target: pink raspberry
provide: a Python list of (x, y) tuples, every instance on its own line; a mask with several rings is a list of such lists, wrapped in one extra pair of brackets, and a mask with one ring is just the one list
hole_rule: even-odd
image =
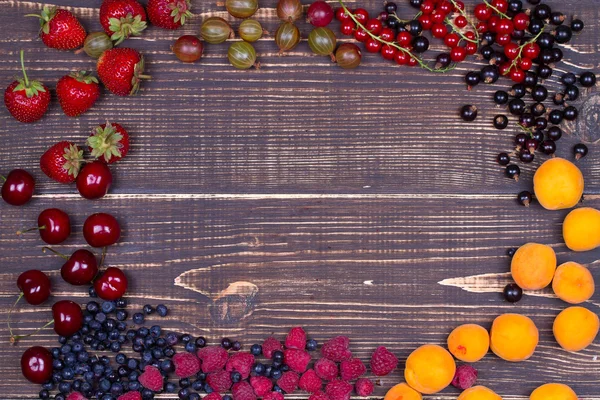
[(338, 375), (338, 368), (336, 363), (330, 360), (325, 358), (320, 358), (322, 359), (317, 360), (314, 365), (314, 369), (317, 375), (321, 378), (327, 381), (334, 380)]
[(377, 376), (385, 376), (392, 372), (397, 366), (398, 362), (398, 358), (384, 347), (381, 346), (376, 349), (372, 355), (370, 365), (372, 373)]
[(255, 393), (259, 397), (263, 397), (267, 394), (271, 392), (273, 388), (272, 380), (264, 376), (254, 376), (250, 378), (250, 383)]
[(336, 362), (340, 362), (351, 358), (352, 354), (349, 348), (349, 338), (345, 336), (337, 336), (324, 343), (321, 348), (321, 352), (324, 357), (331, 360)]
[(304, 350), (306, 345), (306, 334), (302, 327), (293, 327), (289, 332), (285, 340), (285, 347), (292, 349), (299, 349)]
[(175, 366), (175, 373), (178, 377), (183, 378), (187, 378), (197, 374), (200, 370), (200, 360), (195, 355), (190, 353), (185, 352), (183, 353), (178, 353), (173, 356), (172, 360)]
[(323, 391), (319, 391), (312, 394), (311, 395), (308, 399), (309, 400), (330, 400), (326, 393), (323, 392)]
[(366, 367), (360, 359), (357, 358), (353, 358), (349, 360), (342, 361), (340, 365), (340, 376), (342, 380), (349, 381), (355, 380), (361, 376), (366, 373)]
[(213, 392), (203, 397), (203, 400), (222, 400), (222, 396), (218, 393), (217, 392)]
[(326, 385), (325, 391), (330, 400), (349, 400), (353, 389), (353, 386), (347, 382), (342, 380), (333, 380)]
[(368, 379), (364, 378), (361, 378), (356, 381), (355, 386), (355, 391), (359, 396), (363, 397), (367, 397), (371, 395), (373, 393), (374, 389), (374, 385), (372, 381)]
[(288, 365), (290, 369), (298, 373), (302, 373), (306, 370), (309, 363), (311, 359), (311, 355), (307, 351), (303, 350), (293, 349), (286, 349), (284, 352), (284, 364)]
[(224, 368), (227, 362), (228, 358), (228, 354), (226, 350), (220, 346), (207, 346), (197, 351), (197, 356), (202, 362), (201, 368), (204, 373), (216, 372)]
[(220, 393), (224, 393), (228, 391), (231, 387), (233, 383), (231, 379), (231, 374), (223, 369), (219, 371), (214, 373), (208, 374), (206, 381), (211, 388), (216, 392)]
[(285, 393), (290, 394), (294, 392), (297, 389), (299, 380), (299, 375), (292, 371), (287, 371), (282, 374), (282, 377), (277, 380), (278, 385)]
[(242, 379), (247, 379), (249, 376), (255, 361), (254, 355), (244, 352), (238, 352), (229, 357), (226, 366), (226, 370), (229, 372), (237, 371), (242, 375)]
[(269, 392), (271, 393), (267, 393), (263, 398), (263, 400), (284, 400), (284, 396), (282, 393), (276, 392)]
[(142, 400), (141, 394), (139, 392), (135, 391), (129, 391), (122, 395), (117, 398), (117, 400)]
[(247, 381), (243, 381), (234, 384), (232, 388), (232, 392), (233, 400), (257, 400), (256, 394), (254, 392), (251, 385)]
[(163, 386), (163, 377), (160, 372), (155, 366), (147, 365), (144, 370), (144, 371), (138, 378), (139, 383), (146, 388), (156, 392), (162, 390)]
[(273, 337), (269, 337), (263, 342), (262, 346), (262, 350), (263, 354), (266, 358), (271, 359), (274, 351), (279, 350), (283, 350), (283, 346), (282, 345), (277, 339)]
[(74, 391), (75, 392), (71, 392), (66, 398), (66, 400), (87, 400), (87, 398), (82, 394), (80, 392)]
[(478, 371), (470, 365), (460, 365), (456, 370), (455, 375), (451, 383), (454, 386), (462, 390), (466, 390), (474, 385), (478, 377)]
[(301, 377), (299, 381), (299, 388), (304, 391), (311, 393), (314, 393), (320, 390), (322, 386), (322, 382), (313, 369), (308, 369)]

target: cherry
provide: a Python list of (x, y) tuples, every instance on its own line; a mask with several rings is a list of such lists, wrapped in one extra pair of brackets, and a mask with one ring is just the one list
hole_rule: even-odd
[(114, 267), (110, 267), (105, 270), (103, 274), (94, 281), (94, 288), (97, 295), (102, 299), (108, 301), (113, 301), (118, 299), (124, 295), (128, 286), (128, 282), (127, 278), (121, 269)]
[(14, 206), (20, 206), (25, 204), (32, 198), (35, 186), (35, 180), (27, 171), (20, 169), (14, 169), (6, 177), (0, 176), (4, 181), (1, 191), (2, 199), (7, 203)]
[(112, 175), (108, 166), (106, 163), (99, 161), (95, 161), (84, 166), (79, 173), (76, 180), (76, 185), (79, 192), (82, 197), (92, 200), (101, 198), (107, 194), (112, 182)]
[(98, 264), (95, 255), (91, 252), (84, 249), (80, 249), (76, 251), (69, 257), (60, 253), (52, 248), (44, 247), (42, 251), (48, 250), (61, 257), (67, 260), (65, 264), (61, 268), (61, 277), (68, 283), (76, 286), (89, 284), (97, 274), (98, 270)]
[(80, 330), (83, 325), (83, 314), (81, 308), (77, 303), (67, 300), (63, 300), (55, 303), (52, 307), (52, 312), (54, 323), (54, 331), (59, 335), (68, 337)]
[(113, 245), (119, 240), (121, 231), (119, 223), (112, 215), (105, 213), (97, 213), (89, 216), (84, 223), (83, 228), (83, 235), (88, 244), (93, 247), (103, 247)]
[(39, 230), (40, 236), (43, 241), (49, 244), (57, 244), (61, 243), (67, 239), (71, 233), (70, 220), (68, 215), (64, 211), (55, 208), (47, 209), (41, 212), (38, 217), (38, 227), (17, 232), (17, 236), (27, 232), (35, 230)]
[(21, 368), (23, 376), (32, 383), (41, 384), (46, 383), (51, 377), (53, 372), (52, 361), (53, 363), (52, 354), (45, 347), (35, 346), (26, 350), (21, 357)]
[(22, 293), (22, 295), (29, 304), (34, 305), (38, 305), (43, 303), (49, 298), (51, 290), (51, 283), (49, 278), (44, 272), (37, 270), (29, 270), (20, 274), (17, 280), (17, 286)]

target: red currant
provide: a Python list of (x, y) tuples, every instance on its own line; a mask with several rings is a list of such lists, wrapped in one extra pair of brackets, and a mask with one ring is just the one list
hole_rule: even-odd
[(438, 4), (437, 9), (446, 14), (446, 15), (453, 11), (454, 8), (450, 1), (444, 0)]
[(454, 23), (458, 28), (463, 28), (467, 26), (468, 22), (468, 21), (465, 16), (460, 15), (455, 18)]
[(496, 28), (496, 32), (499, 34), (511, 34), (514, 30), (514, 26), (512, 21), (508, 19), (502, 18), (499, 22)]
[(469, 31), (465, 33), (465, 37), (471, 40), (475, 40), (475, 36), (476, 37), (474, 32), (470, 31)]
[(422, 4), (421, 5), (420, 9), (423, 14), (429, 14), (433, 12), (435, 8), (435, 4), (433, 0), (424, 0)]
[(474, 9), (474, 14), (477, 19), (481, 21), (487, 21), (492, 16), (493, 12), (493, 10), (485, 4), (481, 3), (482, 4), (477, 4)]
[(499, 45), (504, 46), (511, 42), (511, 36), (507, 34), (502, 34), (504, 35), (499, 35), (496, 37), (496, 41)]
[(388, 27), (384, 28), (383, 28), (380, 35), (381, 39), (388, 42), (392, 42), (394, 39), (395, 35), (395, 31), (390, 28), (386, 28)]
[(361, 29), (357, 29), (354, 33), (354, 37), (357, 41), (361, 42), (365, 42), (369, 36), (367, 32), (365, 30)]
[(491, 5), (496, 8), (499, 12), (504, 13), (508, 10), (508, 4), (507, 0), (492, 0)]
[(354, 15), (355, 17), (358, 21), (359, 22), (364, 25), (369, 18), (369, 12), (362, 8), (357, 8), (359, 9), (354, 10)]
[(335, 17), (339, 22), (351, 21), (351, 18), (345, 11), (342, 7), (336, 8)]
[(431, 29), (434, 24), (432, 18), (430, 14), (422, 14), (418, 19), (418, 20), (421, 24), (423, 29), (426, 30), (427, 30)]
[(496, 33), (497, 31), (497, 27), (500, 22), (500, 17), (496, 16), (497, 15), (493, 15), (487, 20), (489, 32), (490, 31)]
[(530, 20), (529, 16), (525, 13), (521, 12), (522, 13), (519, 13), (513, 17), (513, 23), (516, 30), (524, 30), (528, 27)]
[(514, 82), (519, 83), (523, 82), (523, 79), (524, 81), (526, 75), (524, 71), (518, 68), (514, 68), (510, 73), (510, 77)]
[(527, 71), (531, 69), (533, 64), (532, 60), (526, 57), (522, 57), (519, 63), (519, 68), (520, 68), (525, 71)]
[(376, 53), (380, 51), (382, 47), (382, 43), (381, 42), (370, 37), (366, 39), (365, 46), (366, 51), (372, 53)]
[(392, 60), (394, 59), (397, 52), (397, 49), (387, 44), (382, 46), (381, 50), (381, 54), (384, 59), (388, 60)]
[(509, 42), (504, 48), (504, 53), (509, 59), (514, 60), (518, 55), (520, 50), (519, 45), (515, 44), (517, 43)]
[(538, 44), (536, 43), (529, 43), (524, 46), (523, 51), (523, 55), (528, 58), (533, 59), (537, 58), (539, 56), (540, 52), (540, 48)]
[(340, 29), (341, 33), (348, 36), (352, 35), (356, 27), (355, 23), (351, 20), (350, 21), (346, 21), (342, 22)]
[(510, 73), (511, 63), (510, 63), (507, 62), (500, 65), (499, 70), (500, 75), (505, 76), (509, 74)]
[(408, 54), (403, 51), (398, 51), (395, 55), (394, 59), (397, 64), (400, 65), (406, 65), (408, 62), (409, 57)]
[(445, 37), (448, 33), (448, 30), (445, 24), (434, 24), (431, 30), (432, 32), (432, 36), (436, 38), (441, 39)]
[(397, 36), (396, 40), (401, 47), (408, 48), (410, 45), (412, 41), (412, 35), (408, 32), (404, 31), (406, 32), (400, 32)]
[(460, 37), (455, 33), (450, 33), (446, 35), (444, 39), (444, 42), (448, 47), (453, 48), (457, 46), (460, 40)]
[(468, 42), (465, 44), (465, 48), (467, 55), (473, 55), (477, 53), (478, 47), (476, 43), (472, 42)]
[(450, 53), (450, 57), (453, 62), (459, 62), (463, 61), (466, 57), (467, 53), (465, 48), (463, 47), (453, 47)]
[(454, 2), (454, 11), (458, 12), (466, 10), (465, 9), (465, 5), (463, 1), (462, 1), (459, 0)]
[(408, 64), (406, 65), (413, 67), (418, 65), (418, 61), (414, 57), (410, 57), (408, 60)]
[(365, 29), (375, 35), (379, 35), (383, 27), (381, 21), (377, 19), (373, 18), (367, 21), (365, 25)]
[(437, 23), (444, 23), (446, 16), (443, 12), (441, 12), (437, 9), (432, 13), (431, 14), (431, 19), (434, 24)]
[(477, 31), (481, 33), (484, 33), (488, 31), (488, 27), (486, 23), (482, 21), (481, 21), (477, 23), (476, 26)]

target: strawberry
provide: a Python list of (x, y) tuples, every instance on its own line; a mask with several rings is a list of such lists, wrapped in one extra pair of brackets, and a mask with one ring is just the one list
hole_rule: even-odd
[(40, 160), (40, 165), (41, 169), (47, 176), (56, 181), (62, 183), (70, 183), (74, 181), (78, 174), (83, 158), (83, 150), (81, 150), (74, 143), (66, 141), (62, 141), (55, 144), (46, 151), (42, 156)]
[(119, 160), (127, 155), (130, 145), (128, 132), (120, 124), (106, 122), (108, 123), (97, 126), (91, 136), (86, 140), (92, 156), (100, 159), (110, 164)]
[(114, 48), (104, 52), (97, 61), (97, 72), (100, 79), (106, 88), (113, 93), (117, 95), (124, 96), (134, 95), (138, 92), (141, 80), (149, 78), (149, 76), (143, 75), (144, 67), (144, 57), (137, 51), (130, 48)]
[(101, 5), (99, 14), (100, 18), (100, 22), (104, 30), (117, 45), (131, 36), (139, 36), (143, 30), (147, 28), (147, 16), (144, 7), (136, 0), (104, 0)]
[(57, 96), (63, 111), (67, 116), (76, 117), (82, 114), (91, 108), (100, 96), (100, 89), (97, 78), (88, 74), (84, 71), (72, 73), (61, 78), (58, 82), (56, 88)]
[(86, 36), (86, 31), (76, 17), (68, 10), (52, 7), (44, 6), (40, 14), (28, 14), (27, 17), (38, 17), (40, 21), (40, 37), (45, 45), (48, 47), (61, 50), (71, 50), (79, 48), (83, 46)]
[(30, 81), (27, 76), (24, 65), (24, 52), (20, 51), (20, 56), (23, 78), (16, 80), (9, 85), (5, 91), (4, 96), (4, 101), (8, 110), (14, 118), (23, 123), (31, 123), (41, 119), (46, 112), (48, 108), (51, 98), (49, 89), (42, 83), (38, 81)]
[(189, 10), (191, 6), (190, 0), (149, 0), (147, 6), (148, 18), (152, 24), (162, 28), (174, 30), (184, 25), (187, 19), (192, 17), (192, 14)]

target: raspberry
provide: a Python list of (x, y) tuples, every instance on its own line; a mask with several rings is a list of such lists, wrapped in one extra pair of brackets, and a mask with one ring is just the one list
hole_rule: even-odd
[(353, 386), (347, 382), (342, 380), (333, 380), (326, 385), (325, 391), (330, 400), (349, 400), (353, 389)]
[(290, 349), (286, 349), (284, 352), (284, 364), (288, 365), (290, 369), (298, 373), (302, 373), (306, 370), (311, 358), (310, 354), (306, 350)]
[(178, 353), (173, 356), (172, 360), (175, 366), (175, 373), (178, 377), (183, 378), (187, 378), (192, 376), (196, 374), (200, 371), (200, 360), (193, 354), (185, 352), (186, 353)]
[(284, 397), (282, 393), (276, 392), (269, 392), (271, 393), (267, 393), (263, 398), (263, 400), (284, 400)]
[(392, 353), (382, 346), (381, 346), (376, 349), (372, 355), (370, 365), (372, 373), (377, 376), (385, 376), (392, 372), (396, 367), (398, 363), (397, 357)]
[(262, 350), (263, 354), (266, 358), (271, 359), (272, 357), (273, 352), (277, 350), (282, 350), (283, 348), (282, 344), (275, 338), (273, 337), (269, 337), (263, 342), (262, 346)]
[(231, 356), (227, 362), (226, 366), (226, 370), (229, 372), (237, 371), (241, 374), (243, 379), (247, 379), (249, 376), (253, 366), (255, 359), (253, 355), (249, 353), (242, 352), (240, 353), (236, 353)]
[(220, 393), (224, 393), (228, 391), (231, 387), (233, 382), (232, 382), (230, 373), (224, 370), (217, 371), (219, 372), (212, 373), (207, 376), (206, 381), (211, 388), (216, 392)]
[(309, 400), (330, 400), (326, 393), (323, 392), (323, 391), (319, 391), (312, 394), (311, 395), (308, 399)]
[(272, 380), (264, 376), (254, 376), (250, 378), (250, 383), (255, 393), (259, 397), (263, 397), (267, 394), (271, 392), (273, 388)]
[(299, 379), (299, 375), (297, 373), (290, 371), (282, 373), (282, 377), (277, 380), (278, 385), (285, 393), (290, 394), (294, 392), (298, 386)]
[(213, 392), (203, 397), (203, 400), (222, 400), (222, 396), (218, 393), (217, 392)]
[(243, 381), (234, 384), (232, 390), (233, 400), (257, 400), (256, 394), (254, 392), (251, 385), (247, 381)]
[(325, 358), (320, 358), (322, 359), (317, 360), (314, 365), (314, 369), (317, 375), (321, 378), (327, 381), (334, 380), (338, 375), (338, 369), (337, 364), (332, 361)]
[[(66, 400), (87, 400), (87, 398), (82, 394), (80, 392), (74, 391), (75, 392), (71, 392), (66, 398)], [(141, 400), (141, 397), (140, 398)]]
[(322, 386), (322, 382), (313, 369), (308, 369), (301, 377), (299, 381), (299, 388), (307, 392), (312, 393), (316, 392), (320, 390)]
[(369, 396), (373, 393), (374, 389), (374, 385), (372, 381), (368, 379), (365, 378), (361, 378), (356, 381), (355, 386), (355, 390), (356, 394), (362, 397), (367, 397)]
[(349, 381), (355, 380), (361, 376), (366, 373), (366, 368), (362, 361), (357, 358), (353, 358), (353, 359), (342, 361), (340, 365), (340, 376), (342, 380)]
[(285, 340), (285, 347), (292, 349), (299, 349), (304, 350), (306, 346), (306, 334), (302, 327), (293, 327), (289, 332)]
[(460, 365), (456, 370), (455, 375), (451, 383), (454, 386), (462, 390), (466, 390), (474, 385), (478, 377), (478, 373), (476, 369), (469, 365)]
[(351, 358), (352, 354), (349, 348), (349, 338), (345, 336), (337, 336), (324, 343), (321, 349), (321, 352), (324, 357), (333, 361), (340, 362)]
[[(130, 391), (118, 397), (117, 400), (142, 400), (141, 394), (139, 392), (135, 391)], [(66, 398), (68, 399), (66, 400), (72, 400), (70, 399)]]
[(143, 373), (139, 376), (138, 380), (142, 386), (153, 391), (158, 391), (162, 390), (163, 386), (163, 377), (160, 372), (158, 368), (157, 368), (148, 364), (145, 368)]
[(207, 373), (216, 372), (224, 368), (227, 362), (228, 358), (228, 354), (226, 350), (220, 346), (208, 346), (198, 350), (197, 355), (202, 361), (202, 372)]

